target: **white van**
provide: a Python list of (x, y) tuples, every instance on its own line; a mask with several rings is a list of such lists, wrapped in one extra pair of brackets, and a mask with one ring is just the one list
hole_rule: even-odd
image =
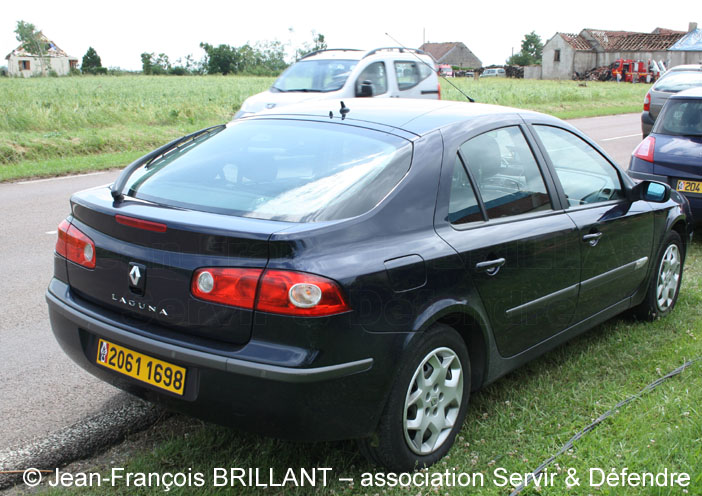
[(339, 99), (357, 97), (400, 98), (421, 98), (440, 99), (440, 88), (435, 61), (430, 55), (420, 50), (395, 47), (388, 47), (366, 51), (351, 49), (332, 49), (317, 51), (307, 55), (284, 71), (269, 90), (249, 97), (233, 118), (245, 116), (264, 110), (314, 99)]
[(485, 69), (481, 75), (480, 76), (481, 78), (486, 77), (506, 77), (506, 72), (504, 68), (491, 68), (489, 69)]

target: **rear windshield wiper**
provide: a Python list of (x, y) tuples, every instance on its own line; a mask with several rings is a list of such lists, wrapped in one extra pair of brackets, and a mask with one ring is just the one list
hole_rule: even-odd
[(225, 128), (226, 124), (222, 124), (203, 129), (176, 139), (139, 158), (127, 166), (113, 184), (111, 188), (111, 194), (115, 201), (121, 201), (124, 197), (122, 192), (129, 178), (137, 169), (149, 163), (158, 157), (186, 142), (202, 135), (210, 133), (214, 131), (218, 131)]

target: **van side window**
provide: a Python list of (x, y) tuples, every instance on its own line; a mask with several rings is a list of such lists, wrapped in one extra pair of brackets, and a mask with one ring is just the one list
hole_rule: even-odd
[(398, 84), (399, 90), (406, 90), (415, 86), (430, 75), (432, 71), (430, 67), (423, 63), (415, 61), (395, 61), (394, 63)]
[(361, 95), (361, 88), (364, 82), (370, 82), (372, 86), (372, 97), (386, 93), (388, 88), (387, 76), (385, 62), (374, 62), (366, 67), (361, 73), (356, 81), (355, 90), (356, 95)]

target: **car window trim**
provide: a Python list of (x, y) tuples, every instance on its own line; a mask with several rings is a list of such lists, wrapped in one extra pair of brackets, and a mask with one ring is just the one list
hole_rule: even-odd
[(486, 226), (505, 224), (513, 222), (519, 222), (549, 216), (567, 214), (567, 212), (561, 209), (553, 210), (535, 211), (498, 218), (490, 219), (486, 221), (476, 221), (463, 224), (453, 224), (447, 221), (447, 222), (455, 231), (464, 231)]

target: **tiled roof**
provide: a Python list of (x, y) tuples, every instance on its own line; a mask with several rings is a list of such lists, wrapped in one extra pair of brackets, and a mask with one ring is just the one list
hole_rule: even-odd
[(441, 43), (425, 43), (419, 48), (422, 50), (430, 54), (437, 60), (441, 59), (448, 52), (459, 44), (459, 42), (445, 42)]
[(591, 50), (592, 48), (590, 45), (582, 36), (574, 34), (568, 33), (557, 33), (576, 50)]
[[(67, 53), (61, 49), (52, 41), (47, 38), (43, 33), (39, 33), (41, 41), (43, 41), (47, 46), (45, 55), (49, 57), (70, 57)], [(23, 48), (20, 44), (16, 49), (6, 56), (6, 59), (13, 55), (23, 57), (27, 57), (38, 56), (38, 54), (31, 53)]]
[(663, 35), (670, 34), (678, 34), (683, 35), (686, 33), (683, 31), (681, 31), (658, 27), (652, 31), (652, 34), (659, 34)]
[(664, 34), (646, 33), (641, 33), (622, 31), (610, 31), (587, 29), (585, 31), (596, 40), (605, 51), (609, 52), (624, 51), (655, 51), (666, 50), (676, 43), (683, 35), (683, 33)]

